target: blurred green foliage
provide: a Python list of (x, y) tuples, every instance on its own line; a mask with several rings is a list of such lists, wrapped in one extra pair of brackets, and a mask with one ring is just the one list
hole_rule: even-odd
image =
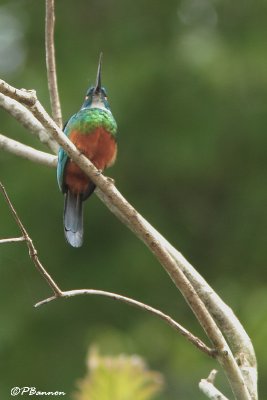
[(111, 400), (150, 400), (155, 399), (155, 395), (160, 391), (163, 383), (162, 376), (157, 372), (148, 370), (148, 369), (143, 359), (136, 355), (128, 356), (121, 354), (117, 356), (104, 356), (100, 355), (96, 347), (92, 347), (88, 355), (87, 364), (88, 371), (85, 377), (77, 383), (78, 389), (73, 398), (75, 400)]
[[(106, 173), (113, 177), (125, 197), (190, 260), (239, 316), (251, 337), (258, 355), (260, 396), (267, 394), (267, 355), (264, 350), (267, 331), (267, 270), (266, 266), (267, 198), (266, 182), (267, 170), (267, 113), (266, 68), (267, 2), (212, 0), (113, 0), (56, 0), (56, 46), (59, 89), (65, 120), (80, 108), (86, 88), (94, 81), (99, 51), (104, 52), (103, 81), (108, 91), (112, 110), (119, 126), (119, 150), (117, 164)], [(29, 260), (25, 243), (2, 245), (0, 250), (0, 360), (0, 398), (7, 399), (12, 386), (35, 386), (40, 390), (73, 392), (76, 380), (85, 374), (84, 358), (89, 344), (95, 342), (107, 353), (136, 353), (145, 358), (151, 368), (162, 372), (166, 379), (166, 388), (162, 399), (201, 399), (197, 384), (216, 365), (160, 321), (137, 310), (100, 298), (77, 298), (52, 303), (39, 309), (31, 307), (35, 302), (49, 295), (50, 291)], [(58, 189), (54, 170), (39, 166), (5, 153), (0, 153), (1, 178), (38, 249), (41, 260), (62, 288), (69, 289), (88, 287), (105, 289), (136, 298), (166, 311), (195, 333), (204, 337), (194, 317), (168, 277), (146, 248), (93, 196), (85, 207), (85, 244), (79, 251), (65, 244), (62, 225), (63, 198)], [(35, 88), (44, 106), (50, 110), (46, 78), (44, 44), (44, 1), (28, 0), (0, 0), (0, 76), (16, 87)], [(44, 146), (1, 109), (1, 133), (43, 150)], [(17, 229), (4, 202), (0, 197), (0, 238), (17, 235)], [(226, 395), (230, 393), (224, 375), (220, 372), (217, 383)]]

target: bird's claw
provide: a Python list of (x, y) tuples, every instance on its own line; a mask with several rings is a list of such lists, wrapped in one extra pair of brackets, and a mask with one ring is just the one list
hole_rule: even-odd
[(115, 184), (115, 180), (114, 179), (110, 177), (106, 177), (106, 178), (109, 182), (110, 183), (114, 185)]
[(100, 176), (102, 173), (104, 171), (100, 169), (96, 171), (98, 172), (95, 173), (96, 176)]

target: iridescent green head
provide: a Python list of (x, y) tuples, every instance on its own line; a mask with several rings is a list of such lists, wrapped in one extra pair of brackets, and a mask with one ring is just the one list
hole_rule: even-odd
[(97, 73), (95, 86), (89, 88), (86, 94), (85, 100), (82, 106), (82, 108), (95, 108), (106, 109), (110, 110), (110, 107), (107, 98), (107, 94), (105, 88), (101, 86), (101, 80), (102, 58), (102, 52), (100, 55)]

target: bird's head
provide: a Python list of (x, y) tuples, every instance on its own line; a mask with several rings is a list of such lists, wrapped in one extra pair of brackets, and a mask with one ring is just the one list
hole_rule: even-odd
[(100, 55), (97, 73), (95, 86), (92, 86), (88, 89), (82, 108), (97, 108), (110, 110), (109, 104), (107, 98), (107, 94), (105, 88), (101, 86), (101, 80), (102, 58), (102, 52)]

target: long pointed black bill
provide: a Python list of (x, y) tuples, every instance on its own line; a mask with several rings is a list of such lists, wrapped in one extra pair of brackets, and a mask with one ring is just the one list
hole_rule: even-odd
[(101, 89), (101, 77), (102, 61), (102, 53), (103, 55), (102, 51), (100, 54), (98, 66), (96, 80), (95, 88), (94, 93), (99, 93)]

